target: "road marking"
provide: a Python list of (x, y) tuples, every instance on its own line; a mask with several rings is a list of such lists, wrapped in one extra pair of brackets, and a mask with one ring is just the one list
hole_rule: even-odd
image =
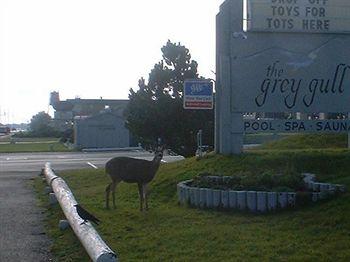
[(13, 161), (24, 160), (28, 160), (28, 158), (26, 157), (22, 158), (24, 157), (20, 158), (13, 157), (15, 158), (13, 158), (7, 157), (6, 160), (8, 161), (12, 160)]
[(98, 169), (98, 167), (93, 164), (89, 162), (86, 162), (86, 163), (95, 169)]

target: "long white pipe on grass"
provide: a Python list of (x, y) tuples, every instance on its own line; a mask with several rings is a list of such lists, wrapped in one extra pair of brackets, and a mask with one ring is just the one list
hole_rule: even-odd
[(74, 207), (77, 203), (70, 189), (64, 180), (55, 174), (51, 168), (50, 163), (46, 163), (44, 173), (47, 183), (51, 186), (62, 209), (71, 227), (78, 238), (84, 247), (86, 251), (92, 260), (98, 262), (116, 262), (117, 258), (116, 253), (111, 250), (102, 239), (94, 228), (90, 222), (85, 223), (81, 224), (83, 221), (77, 213), (75, 207)]

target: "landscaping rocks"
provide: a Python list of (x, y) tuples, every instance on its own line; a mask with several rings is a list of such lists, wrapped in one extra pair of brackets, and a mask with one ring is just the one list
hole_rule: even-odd
[(247, 200), (246, 202), (246, 196), (247, 192), (245, 191), (237, 191), (237, 208), (241, 210), (246, 210), (247, 202), (246, 204)]
[[(254, 191), (235, 191), (235, 190), (203, 188), (191, 186), (193, 180), (189, 180), (181, 182), (177, 185), (177, 188), (179, 203), (183, 205), (188, 204), (194, 207), (232, 210), (236, 209), (244, 211), (249, 211), (255, 213), (273, 212), (273, 211), (296, 207), (298, 203), (298, 199), (302, 199), (302, 204), (306, 204), (303, 202), (317, 202), (321, 200), (324, 200), (338, 193), (342, 193), (346, 192), (346, 187), (342, 185), (326, 183), (319, 183), (314, 181), (316, 176), (313, 174), (303, 173), (305, 186), (309, 191), (301, 193), (298, 198), (299, 193), (293, 192), (276, 192)], [(203, 178), (208, 182), (212, 182), (217, 185), (230, 181), (231, 177), (227, 176), (222, 177), (218, 176), (207, 176)]]
[(255, 191), (248, 191), (247, 194), (247, 206), (248, 210), (252, 212), (256, 212), (257, 210), (257, 192)]
[(207, 202), (206, 200), (207, 196), (207, 192), (206, 192), (207, 190), (203, 188), (200, 188), (200, 200), (199, 205), (202, 209), (203, 208), (205, 207)]
[(227, 209), (229, 206), (229, 191), (228, 191), (224, 190), (226, 191), (221, 191), (221, 204), (224, 209)]
[(288, 193), (286, 192), (279, 192), (278, 195), (278, 207), (282, 209), (286, 208), (288, 206), (288, 202), (287, 197)]
[(205, 206), (208, 208), (212, 208), (213, 206), (213, 190), (209, 189), (206, 189), (206, 202)]
[(267, 192), (257, 192), (257, 211), (263, 213), (267, 211)]
[(237, 207), (237, 191), (229, 191), (229, 208), (232, 209), (236, 209)]
[(287, 195), (287, 199), (288, 207), (291, 207), (292, 208), (296, 206), (296, 193), (290, 192)]
[(268, 196), (267, 201), (267, 207), (268, 211), (275, 211), (277, 208), (277, 193), (275, 192), (268, 192), (267, 195)]
[(221, 191), (219, 190), (213, 190), (213, 207), (215, 208), (219, 208), (221, 205)]

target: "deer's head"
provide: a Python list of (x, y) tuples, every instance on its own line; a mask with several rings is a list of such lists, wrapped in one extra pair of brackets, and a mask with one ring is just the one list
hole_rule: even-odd
[(163, 157), (163, 152), (165, 148), (164, 146), (158, 146), (156, 149), (155, 153), (154, 154), (154, 161), (155, 161), (159, 163), (160, 163), (160, 162)]

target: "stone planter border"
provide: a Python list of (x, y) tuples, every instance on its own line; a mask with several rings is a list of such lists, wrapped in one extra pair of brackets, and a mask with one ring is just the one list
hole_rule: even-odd
[[(263, 213), (290, 208), (294, 208), (297, 204), (297, 193), (293, 192), (276, 192), (254, 191), (245, 191), (223, 190), (205, 188), (191, 187), (190, 184), (193, 180), (186, 180), (177, 184), (177, 190), (179, 203), (183, 205), (187, 204), (191, 206), (201, 208), (249, 211), (255, 213)], [(310, 191), (309, 193), (311, 202), (315, 202), (329, 198), (338, 193), (346, 192), (346, 188), (344, 185), (314, 182), (316, 175), (308, 173), (303, 173), (306, 186)], [(223, 181), (230, 177), (226, 176), (207, 176), (207, 178), (213, 180), (213, 182)]]

